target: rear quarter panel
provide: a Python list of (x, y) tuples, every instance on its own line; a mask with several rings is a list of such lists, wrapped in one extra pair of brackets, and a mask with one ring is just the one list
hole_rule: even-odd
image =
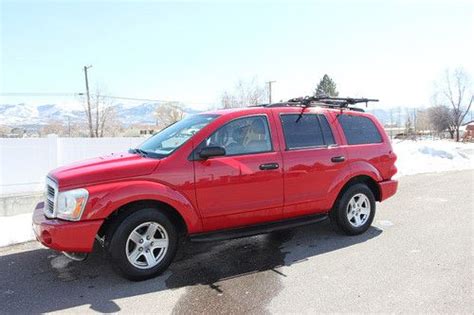
[(339, 134), (340, 144), (346, 148), (347, 160), (351, 169), (352, 177), (360, 175), (364, 175), (372, 177), (377, 182), (390, 179), (396, 172), (395, 162), (396, 156), (392, 148), (390, 141), (381, 124), (373, 115), (367, 113), (344, 111), (342, 115), (353, 115), (367, 117), (373, 122), (382, 138), (382, 143), (377, 143), (348, 145), (347, 140), (337, 118), (341, 113), (333, 110), (331, 113), (333, 125)]

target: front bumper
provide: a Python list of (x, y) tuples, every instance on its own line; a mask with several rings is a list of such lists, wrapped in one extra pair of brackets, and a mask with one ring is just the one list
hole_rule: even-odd
[(383, 181), (378, 183), (380, 188), (380, 201), (386, 200), (395, 194), (397, 190), (398, 186), (398, 181), (396, 180), (386, 180), (388, 181)]
[(82, 252), (87, 253), (92, 251), (95, 237), (104, 220), (83, 221), (73, 222), (57, 219), (49, 219), (45, 217), (43, 212), (44, 202), (39, 202), (36, 207), (33, 214), (33, 230), (37, 240), (47, 247), (60, 251), (75, 252)]

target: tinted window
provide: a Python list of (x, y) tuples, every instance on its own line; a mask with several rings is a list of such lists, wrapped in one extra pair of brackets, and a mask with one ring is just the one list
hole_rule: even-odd
[(361, 116), (343, 115), (339, 115), (338, 119), (343, 129), (346, 138), (349, 145), (359, 144), (378, 143), (382, 142), (381, 136), (377, 128), (374, 124), (369, 118)]
[(205, 140), (203, 146), (218, 146), (223, 147), (226, 151), (226, 155), (234, 155), (254, 153), (267, 152), (272, 150), (272, 147), (270, 133), (267, 118), (263, 116), (254, 116), (233, 120), (217, 130), (211, 136)]
[(330, 145), (335, 144), (335, 143), (331, 129), (327, 120), (325, 116), (323, 115), (318, 115), (325, 142), (326, 145)]
[(302, 116), (298, 114), (283, 114), (281, 118), (285, 139), (287, 149), (291, 149), (313, 147), (322, 146), (330, 144), (334, 144), (334, 139), (326, 119), (323, 115), (310, 114), (306, 114)]

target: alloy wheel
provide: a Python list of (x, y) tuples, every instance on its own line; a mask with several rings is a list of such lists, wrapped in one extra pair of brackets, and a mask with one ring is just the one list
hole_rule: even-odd
[(125, 249), (128, 260), (134, 267), (141, 269), (149, 269), (154, 267), (160, 263), (165, 256), (169, 246), (169, 237), (164, 227), (156, 222), (145, 222), (136, 227), (130, 234), (127, 240)]
[(370, 216), (371, 208), (369, 198), (364, 194), (360, 193), (353, 196), (350, 200), (348, 204), (346, 213), (348, 221), (352, 226), (356, 227), (360, 227), (364, 225), (367, 221)]

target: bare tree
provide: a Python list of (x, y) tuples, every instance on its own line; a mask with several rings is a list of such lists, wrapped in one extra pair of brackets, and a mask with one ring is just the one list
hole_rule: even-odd
[(106, 96), (105, 96), (103, 91), (100, 87), (96, 87), (95, 93), (91, 95), (90, 104), (90, 108), (88, 105), (84, 106), (84, 110), (87, 118), (87, 126), (91, 137), (104, 137), (104, 132), (109, 126), (115, 118), (115, 110), (112, 103), (112, 100)]
[(453, 122), (451, 111), (449, 107), (442, 105), (437, 106), (433, 106), (428, 109), (428, 115), (430, 123), (433, 129), (438, 133), (443, 132), (447, 130), (450, 134), (452, 139), (454, 138), (454, 134), (455, 130), (453, 126), (452, 120)]
[(59, 136), (62, 136), (66, 134), (66, 126), (65, 126), (59, 121), (55, 120), (51, 120), (39, 130), (41, 135), (55, 134)]
[(121, 132), (123, 128), (122, 124), (118, 118), (114, 107), (110, 106), (103, 109), (102, 115), (100, 117), (99, 137), (110, 136), (116, 136)]
[(422, 133), (427, 131), (431, 128), (430, 127), (429, 110), (421, 109), (417, 109), (416, 112), (415, 128), (417, 131)]
[(264, 86), (259, 84), (257, 79), (254, 78), (248, 81), (239, 80), (236, 85), (233, 92), (225, 91), (221, 97), (221, 103), (224, 108), (235, 108), (248, 106), (262, 104), (267, 100), (268, 96), (267, 97), (268, 91)]
[(408, 135), (413, 135), (414, 131), (414, 119), (411, 115), (411, 110), (407, 108), (406, 111), (406, 117), (407, 117), (405, 121), (405, 134)]
[(162, 104), (158, 106), (155, 112), (156, 124), (158, 128), (162, 129), (180, 120), (184, 117), (184, 112), (180, 104), (176, 102), (168, 102)]
[(437, 105), (443, 105), (451, 108), (450, 114), (451, 118), (451, 130), (454, 130), (456, 137), (456, 141), (459, 141), (459, 131), (464, 119), (469, 112), (473, 101), (473, 90), (472, 83), (469, 76), (465, 70), (461, 68), (457, 68), (453, 73), (446, 69), (443, 79), (438, 82), (434, 99), (435, 99)]
[(5, 125), (1, 125), (0, 123), (0, 137), (4, 137), (9, 134), (12, 128), (9, 127)]

